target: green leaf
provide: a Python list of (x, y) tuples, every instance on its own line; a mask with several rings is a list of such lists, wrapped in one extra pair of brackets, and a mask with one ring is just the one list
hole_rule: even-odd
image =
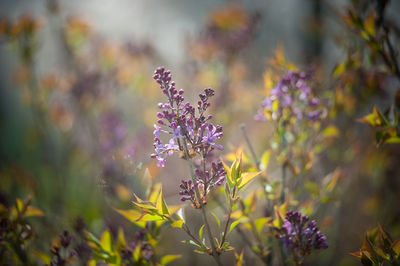
[(47, 254), (34, 250), (32, 250), (32, 254), (43, 263), (46, 265), (50, 265), (51, 259)]
[(397, 257), (400, 253), (400, 240), (395, 240), (397, 241), (393, 242), (391, 247), (395, 253)]
[(199, 230), (199, 237), (201, 242), (201, 239), (203, 239), (203, 234), (204, 226), (206, 225), (203, 224)]
[(44, 216), (44, 212), (40, 209), (36, 207), (32, 206), (27, 206), (25, 213), (24, 212), (25, 217), (36, 216)]
[(323, 130), (322, 134), (324, 138), (335, 138), (339, 136), (340, 132), (338, 128), (332, 125), (327, 127)]
[(139, 221), (144, 215), (143, 213), (133, 209), (127, 210), (125, 210), (113, 209), (117, 212), (129, 220), (129, 221), (134, 222)]
[(126, 242), (124, 233), (122, 228), (119, 228), (118, 230), (118, 234), (117, 238), (118, 248), (121, 248), (126, 246)]
[(346, 66), (345, 63), (339, 63), (335, 68), (332, 75), (334, 75), (332, 76), (336, 78), (338, 77), (346, 70)]
[(368, 124), (371, 126), (376, 127), (383, 126), (387, 126), (388, 124), (388, 123), (385, 118), (379, 111), (376, 107), (374, 107), (372, 113), (367, 115), (362, 118), (357, 120), (359, 122)]
[(260, 169), (265, 171), (267, 169), (271, 153), (271, 150), (268, 150), (264, 152), (261, 158), (260, 165)]
[(222, 161), (225, 171), (226, 171), (227, 183), (229, 187), (229, 188), (233, 188), (234, 184), (233, 183), (231, 169)]
[(218, 218), (214, 213), (211, 213), (215, 219), (218, 225), (219, 228), (221, 224), (219, 219)]
[(241, 220), (236, 220), (234, 223), (233, 221), (230, 227), (229, 232), (229, 233), (238, 225), (243, 221)]
[(133, 258), (135, 262), (138, 262), (140, 258), (141, 252), (141, 245), (137, 245), (133, 253)]
[(373, 36), (375, 35), (375, 13), (371, 13), (366, 19), (364, 22), (364, 28), (368, 35)]
[(178, 259), (182, 256), (180, 255), (166, 255), (162, 257), (160, 261), (161, 265), (166, 265), (177, 259)]
[(231, 178), (234, 185), (238, 184), (240, 182), (241, 174), (241, 166), (242, 158), (240, 155), (239, 159), (240, 160), (236, 159), (231, 166)]
[(86, 232), (86, 236), (87, 240), (93, 243), (98, 247), (100, 248), (101, 246), (100, 240), (98, 240), (96, 236), (95, 236), (91, 233), (90, 232)]
[(178, 220), (174, 222), (171, 224), (171, 227), (176, 228), (182, 228), (184, 222), (182, 221), (184, 220)]
[(264, 217), (256, 219), (255, 224), (257, 232), (260, 232), (266, 223), (272, 220), (272, 218), (268, 217)]
[[(156, 203), (159, 197), (161, 188), (161, 183), (156, 183), (153, 188), (149, 196), (148, 197), (148, 201), (155, 203)], [(146, 175), (146, 172), (145, 173)]]
[(389, 137), (385, 142), (385, 143), (392, 144), (396, 144), (400, 143), (400, 137)]
[(111, 235), (109, 231), (107, 229), (103, 234), (100, 241), (101, 242), (101, 246), (104, 251), (108, 252), (112, 252), (113, 249), (112, 244)]
[(242, 174), (240, 183), (238, 187), (239, 191), (241, 189), (254, 179), (257, 176), (263, 172), (264, 171), (260, 171), (258, 172), (247, 172)]
[(196, 243), (192, 240), (185, 240), (181, 242), (184, 242), (182, 243), (193, 245), (199, 248), (201, 248), (201, 246)]

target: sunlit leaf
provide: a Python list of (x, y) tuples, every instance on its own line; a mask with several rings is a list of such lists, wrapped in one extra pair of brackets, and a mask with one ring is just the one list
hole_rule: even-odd
[(160, 261), (161, 265), (166, 265), (177, 259), (178, 259), (182, 256), (180, 255), (166, 255), (162, 257)]
[(184, 223), (184, 221), (182, 220), (178, 220), (174, 222), (171, 224), (171, 227), (176, 228), (182, 228), (182, 227)]
[(32, 216), (43, 216), (45, 215), (43, 211), (40, 209), (36, 207), (32, 206), (27, 206), (26, 210), (24, 215), (27, 217)]
[(233, 222), (232, 223), (230, 227), (229, 232), (230, 232), (238, 225), (243, 221), (241, 220), (237, 220)]
[(32, 250), (32, 254), (38, 259), (45, 265), (50, 265), (51, 259), (47, 254), (34, 250)]
[(398, 255), (400, 254), (400, 240), (395, 240), (397, 241), (393, 242), (391, 247), (397, 256)]
[(162, 187), (161, 183), (156, 183), (153, 188), (148, 197), (148, 201), (155, 203), (156, 203), (160, 195), (160, 190), (161, 192)]
[(376, 107), (374, 107), (372, 113), (367, 115), (362, 118), (357, 120), (359, 122), (369, 124), (369, 125), (374, 127), (381, 126), (386, 126), (388, 123), (384, 117), (378, 110)]
[(106, 230), (101, 237), (100, 243), (101, 241), (101, 247), (107, 252), (112, 252), (112, 243), (110, 231)]
[(220, 221), (217, 216), (213, 213), (212, 214), (216, 221), (218, 225), (219, 228), (221, 224)]
[(335, 138), (339, 136), (340, 132), (338, 128), (332, 125), (330, 126), (329, 126), (323, 130), (322, 134), (324, 138)]
[(260, 169), (265, 171), (267, 169), (271, 153), (271, 150), (268, 150), (264, 152), (261, 158), (260, 163)]
[(373, 13), (371, 13), (366, 19), (364, 22), (364, 28), (367, 33), (371, 36), (374, 36), (375, 34), (375, 14)]
[(234, 184), (233, 179), (232, 181), (232, 177), (231, 168), (228, 166), (222, 161), (224, 168), (226, 172), (227, 182), (230, 188), (233, 188)]
[(126, 246), (126, 242), (124, 232), (122, 228), (119, 228), (118, 231), (117, 241), (118, 247), (122, 248), (122, 247)]
[(240, 254), (235, 253), (237, 252), (234, 253), (235, 257), (235, 266), (241, 266), (243, 265), (243, 261), (244, 251), (243, 249)]
[(241, 176), (241, 180), (239, 185), (238, 188), (241, 189), (254, 179), (257, 176), (263, 172), (264, 171), (261, 171), (257, 172), (247, 172), (242, 174)]
[(384, 141), (386, 142), (384, 143), (392, 144), (396, 144), (400, 143), (400, 137), (390, 137)]
[(143, 213), (133, 209), (125, 210), (113, 209), (117, 212), (129, 220), (129, 221), (134, 222), (139, 221), (142, 216), (144, 215)]
[(285, 202), (285, 203), (279, 206), (274, 205), (275, 220), (274, 218), (273, 225), (274, 227), (281, 228), (282, 225), (284, 220), (285, 220), (287, 206), (287, 202)]
[(203, 232), (205, 224), (204, 226), (204, 224), (200, 227), (199, 232), (199, 239), (203, 239)]
[(260, 232), (265, 225), (267, 223), (271, 221), (273, 219), (269, 217), (262, 217), (260, 218), (259, 218), (255, 220), (255, 224), (257, 232)]

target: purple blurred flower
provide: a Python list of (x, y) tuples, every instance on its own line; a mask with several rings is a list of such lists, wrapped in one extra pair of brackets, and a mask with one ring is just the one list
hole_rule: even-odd
[[(323, 108), (320, 104), (320, 100), (312, 95), (312, 91), (308, 84), (311, 80), (312, 76), (310, 74), (303, 72), (296, 72), (290, 71), (285, 74), (277, 83), (275, 87), (271, 89), (269, 96), (264, 99), (261, 105), (261, 109), (257, 113), (255, 117), (256, 120), (261, 121), (266, 120), (265, 112), (268, 113), (272, 120), (277, 120), (284, 119), (288, 121), (293, 117), (299, 119), (308, 118), (308, 121), (316, 122), (322, 118)], [(273, 103), (275, 104), (273, 108)]]
[(288, 211), (285, 218), (284, 222), (281, 228), (275, 228), (278, 233), (277, 238), (282, 240), (286, 248), (290, 249), (293, 255), (297, 258), (301, 258), (310, 254), (313, 249), (327, 249), (328, 247), (327, 240), (326, 236), (319, 231), (315, 221), (309, 221), (309, 217), (303, 215), (299, 212)]

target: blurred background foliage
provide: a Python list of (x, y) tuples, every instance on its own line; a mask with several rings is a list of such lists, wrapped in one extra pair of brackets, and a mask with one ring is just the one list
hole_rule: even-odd
[[(2, 218), (11, 221), (17, 231), (22, 228), (26, 238), (11, 240), (32, 251), (25, 262), (40, 263), (40, 256), (57, 257), (56, 247), (68, 248), (66, 230), (75, 232), (75, 240), (86, 243), (87, 236), (81, 234), (80, 224), (94, 234), (88, 243), (93, 252), (100, 256), (103, 246), (96, 246), (95, 234), (105, 244), (109, 233), (115, 241), (116, 250), (123, 250), (125, 240), (140, 243), (142, 255), (152, 257), (153, 248), (156, 254), (183, 254), (175, 265), (203, 265), (208, 259), (192, 253), (191, 248), (181, 243), (182, 235), (165, 231), (157, 245), (136, 235), (140, 226), (133, 225), (114, 210), (130, 208), (134, 193), (143, 199), (148, 196), (146, 189), (157, 181), (163, 184), (163, 195), (170, 206), (179, 204), (178, 185), (188, 170), (176, 157), (161, 171), (150, 158), (157, 105), (162, 96), (152, 77), (153, 69), (162, 64), (173, 70), (177, 83), (186, 90), (186, 97), (193, 101), (202, 88), (212, 87), (216, 94), (211, 107), (216, 122), (224, 127), (224, 161), (233, 161), (239, 147), (248, 156), (243, 158), (244, 167), (255, 168), (245, 137), (250, 139), (257, 157), (269, 156), (267, 179), (273, 187), (279, 175), (282, 164), (288, 165), (292, 173), (293, 189), (297, 188), (299, 171), (307, 178), (299, 197), (290, 204), (319, 219), (320, 229), (326, 232), (330, 248), (322, 253), (312, 254), (309, 265), (358, 265), (359, 261), (348, 254), (360, 249), (366, 231), (381, 223), (397, 240), (400, 236), (400, 218), (399, 197), (400, 185), (399, 112), (400, 108), (399, 35), (399, 2), (358, 0), (348, 1), (154, 1), (57, 1), (4, 1), (0, 2), (0, 133), (0, 198)], [(301, 131), (293, 134), (300, 139), (289, 153), (294, 154), (292, 162), (285, 161), (287, 151), (281, 148), (273, 123), (255, 121), (254, 116), (273, 86), (287, 70), (312, 71), (315, 77), (313, 88), (325, 107), (323, 123), (316, 125), (309, 142), (302, 140)], [(7, 238), (2, 235), (2, 260), (14, 261), (4, 249)], [(244, 260), (249, 265), (261, 263), (250, 253)], [(309, 128), (309, 124), (295, 126), (295, 130)], [(234, 257), (223, 259), (232, 265)], [(261, 170), (266, 170), (267, 165), (258, 164)], [(198, 215), (192, 210), (187, 210), (188, 215)], [(29, 217), (26, 224), (19, 217)], [(278, 193), (269, 199), (278, 199)]]

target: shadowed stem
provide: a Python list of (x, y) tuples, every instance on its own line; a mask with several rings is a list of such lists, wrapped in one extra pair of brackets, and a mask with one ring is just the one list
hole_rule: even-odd
[[(216, 262), (219, 266), (222, 266), (219, 256), (217, 252), (213, 237), (211, 231), (210, 225), (209, 225), (206, 213), (205, 206), (203, 203), (199, 190), (197, 186), (193, 186), (195, 187), (195, 190), (196, 196), (200, 205), (201, 210), (208, 237), (211, 245), (212, 251), (212, 255)], [(193, 163), (189, 155), (189, 153), (186, 140), (187, 139), (183, 138), (183, 146), (185, 153), (185, 157), (189, 165), (191, 173), (191, 177), (194, 185), (196, 184), (197, 183), (195, 177), (194, 168)]]
[[(242, 124), (240, 126), (241, 129), (247, 145), (253, 158), (253, 160), (255, 164), (257, 170), (260, 171), (260, 162), (257, 157), (252, 144), (249, 137), (248, 137), (245, 126), (246, 125)], [(263, 189), (266, 199), (268, 199), (268, 194), (266, 190), (265, 189), (266, 183), (264, 179), (263, 179), (260, 174), (260, 178), (258, 178), (259, 181)], [(267, 207), (267, 211), (269, 212), (269, 207)], [(266, 172), (266, 169), (265, 170)]]
[(249, 148), (253, 158), (255, 165), (256, 163), (256, 168), (259, 169), (260, 163), (257, 157), (253, 147), (248, 136), (246, 131), (244, 123), (239, 126), (243, 133), (243, 135)]
[[(264, 261), (261, 255), (255, 251), (252, 247), (253, 247), (253, 245), (251, 241), (246, 234), (240, 227), (240, 225), (238, 225), (235, 229), (239, 234), (242, 238), (244, 242), (254, 254), (258, 259), (259, 257), (260, 261), (267, 265)], [(222, 208), (224, 212), (225, 212), (229, 211), (227, 209), (218, 197), (217, 196), (216, 201), (221, 208)]]
[(229, 223), (231, 218), (232, 210), (232, 204), (230, 204), (230, 206), (227, 219), (225, 226), (225, 227), (222, 239), (220, 245), (220, 247), (221, 249), (225, 241), (227, 233)]

